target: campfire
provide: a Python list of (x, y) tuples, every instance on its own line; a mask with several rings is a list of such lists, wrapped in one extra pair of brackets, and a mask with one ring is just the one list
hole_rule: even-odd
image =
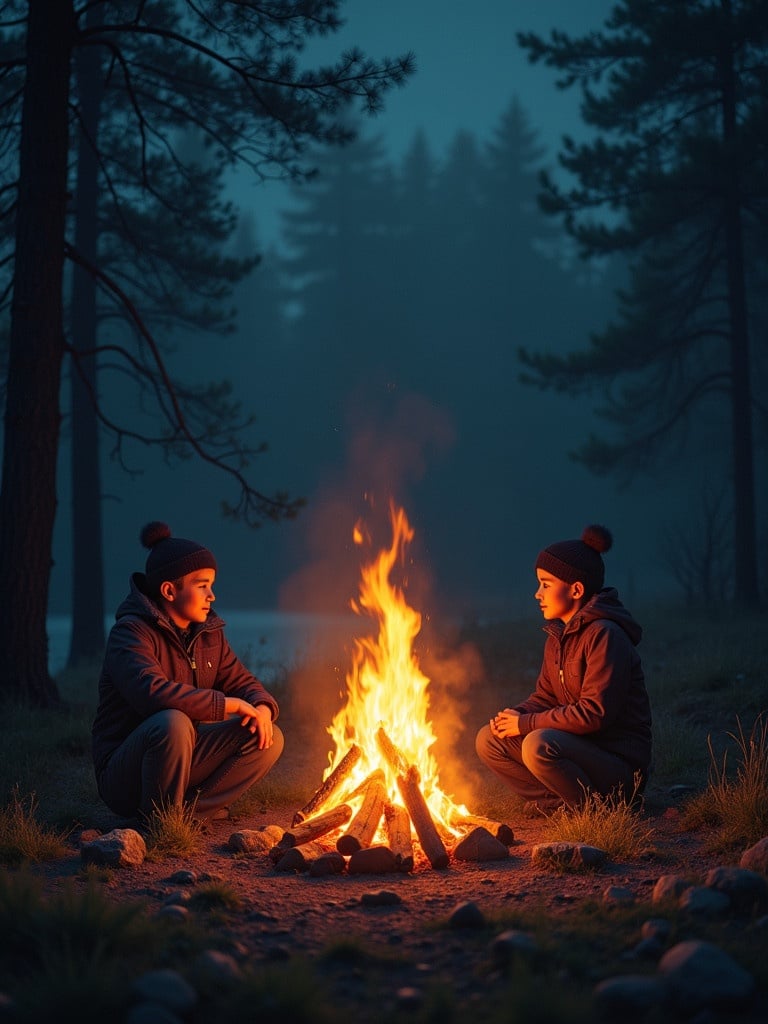
[[(391, 504), (392, 544), (363, 568), (358, 600), (352, 602), (353, 612), (373, 618), (378, 624), (377, 635), (355, 639), (352, 666), (346, 677), (347, 699), (327, 729), (333, 745), (322, 782), (306, 804), (294, 814), (293, 822), (273, 851), (272, 858), (276, 865), (290, 851), (287, 862), (299, 868), (317, 860), (325, 862), (328, 871), (412, 870), (420, 852), (434, 869), (446, 868), (457, 845), (474, 834), (473, 850), (484, 839), (493, 841), (498, 856), (507, 856), (513, 833), (507, 826), (470, 813), (442, 790), (433, 749), (436, 739), (429, 717), (429, 680), (422, 672), (412, 646), (421, 629), (421, 615), (407, 604), (403, 589), (391, 581), (394, 568), (405, 565), (405, 552), (414, 535), (403, 509)], [(357, 545), (363, 544), (364, 526), (358, 522), (352, 535)], [(462, 859), (492, 859), (468, 855)]]

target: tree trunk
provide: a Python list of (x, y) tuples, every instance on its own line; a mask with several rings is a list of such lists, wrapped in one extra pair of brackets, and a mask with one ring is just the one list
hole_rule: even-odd
[(748, 320), (741, 207), (741, 190), (736, 154), (736, 85), (730, 34), (731, 17), (730, 0), (721, 0), (725, 15), (721, 51), (722, 106), (724, 157), (722, 173), (723, 180), (728, 298), (730, 322), (731, 403), (734, 521), (734, 599), (737, 604), (746, 607), (753, 607), (759, 604), (754, 473), (754, 454)]
[(48, 669), (47, 607), (52, 559), (52, 542), (56, 503), (56, 466), (60, 426), (59, 397), (63, 348), (62, 325), (62, 282), (67, 185), (69, 72), (74, 28), (72, 0), (30, 0), (28, 7), (26, 80), (24, 88), (19, 163), (19, 178), (2, 478), (0, 489), (0, 573), (5, 589), (4, 611), (0, 619), (0, 644), (4, 661), (0, 679), (0, 697), (40, 706), (58, 703), (58, 691)]
[[(100, 657), (104, 652), (105, 628), (102, 504), (97, 407), (97, 369), (95, 351), (97, 340), (97, 291), (94, 276), (77, 264), (72, 274), (71, 343), (73, 351), (70, 381), (71, 392), (72, 572), (72, 626), (68, 663), (70, 667)], [(76, 249), (88, 263), (96, 266), (99, 228), (98, 215), (98, 138), (100, 111), (104, 85), (98, 47), (84, 47), (78, 52), (76, 65), (80, 121), (75, 198)], [(90, 21), (96, 21), (99, 8), (93, 7), (87, 16)]]

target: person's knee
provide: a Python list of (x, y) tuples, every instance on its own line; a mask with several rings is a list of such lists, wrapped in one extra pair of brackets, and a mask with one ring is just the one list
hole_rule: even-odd
[(269, 748), (273, 753), (273, 763), (277, 761), (284, 751), (285, 740), (284, 735), (279, 727), (275, 725), (273, 728), (273, 740), (271, 748)]
[(558, 730), (550, 729), (535, 729), (524, 736), (521, 745), (521, 755), (523, 763), (530, 769), (543, 761), (551, 760), (554, 752), (558, 749)]
[(194, 724), (187, 714), (175, 709), (166, 709), (153, 715), (151, 721), (153, 735), (158, 742), (162, 741), (174, 746), (183, 745), (194, 746), (196, 733)]
[(485, 725), (477, 732), (475, 740), (475, 749), (477, 754), (481, 761), (487, 761), (490, 751), (489, 749), (493, 738), (489, 725)]

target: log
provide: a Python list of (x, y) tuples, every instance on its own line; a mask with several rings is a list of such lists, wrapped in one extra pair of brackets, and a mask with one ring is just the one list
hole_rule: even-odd
[(361, 748), (353, 743), (348, 751), (306, 804), (299, 810), (295, 812), (292, 822), (294, 827), (309, 818), (339, 787), (348, 775), (361, 756), (362, 752)]
[(385, 827), (388, 839), (387, 845), (394, 854), (402, 871), (409, 872), (413, 869), (414, 861), (411, 834), (411, 823), (407, 810), (399, 804), (386, 803), (384, 812)]
[(437, 830), (419, 785), (419, 773), (415, 766), (409, 766), (405, 774), (397, 777), (397, 786), (421, 845), (433, 868), (440, 869), (446, 868), (449, 863), (449, 857), (444, 844)]
[(382, 726), (376, 731), (376, 740), (380, 750), (385, 759), (396, 775), (404, 775), (408, 769), (409, 765), (401, 751), (394, 745)]
[(278, 846), (288, 848), (300, 845), (314, 840), (334, 830), (342, 827), (352, 817), (352, 808), (347, 804), (340, 804), (323, 813), (298, 824), (285, 832)]
[(350, 824), (347, 830), (337, 841), (336, 848), (340, 854), (348, 856), (360, 849), (370, 846), (374, 837), (383, 813), (387, 798), (383, 772), (378, 770), (370, 777), (365, 793), (362, 805)]
[(302, 873), (309, 871), (311, 864), (329, 852), (329, 848), (316, 842), (309, 842), (297, 846), (280, 848), (279, 844), (270, 851), (270, 858), (275, 866), (275, 870), (279, 872), (289, 872), (293, 871)]
[(451, 825), (457, 828), (465, 828), (469, 830), (477, 828), (484, 828), (495, 838), (507, 846), (513, 845), (514, 835), (512, 828), (508, 825), (479, 815), (470, 814), (466, 815), (452, 814), (450, 820)]

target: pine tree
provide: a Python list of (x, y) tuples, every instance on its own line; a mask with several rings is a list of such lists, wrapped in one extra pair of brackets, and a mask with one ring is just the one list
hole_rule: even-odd
[(563, 357), (524, 350), (523, 360), (537, 384), (575, 393), (605, 387), (608, 401), (599, 412), (610, 424), (607, 434), (588, 439), (575, 455), (593, 470), (634, 472), (654, 464), (689, 432), (696, 434), (723, 408), (728, 439), (722, 470), (732, 479), (734, 596), (741, 605), (755, 604), (759, 599), (755, 501), (754, 382), (760, 336), (750, 337), (750, 301), (745, 253), (765, 224), (767, 172), (765, 75), (768, 64), (768, 4), (763, 0), (725, 0), (691, 3), (627, 0), (616, 5), (604, 29), (577, 40), (555, 31), (547, 42), (529, 33), (518, 37), (531, 58), (560, 70), (562, 87), (580, 86), (583, 96), (582, 117), (598, 134), (583, 145), (566, 138), (559, 162), (579, 183), (568, 191), (545, 178), (544, 206), (563, 219), (585, 258), (626, 252), (632, 258), (632, 278), (622, 295), (618, 320), (592, 338), (588, 349)]

